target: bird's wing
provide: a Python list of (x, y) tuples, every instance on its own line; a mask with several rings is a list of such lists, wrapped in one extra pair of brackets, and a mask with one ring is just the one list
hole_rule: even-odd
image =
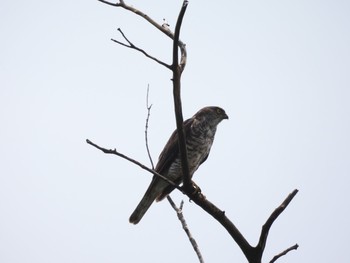
[[(177, 130), (175, 130), (169, 139), (159, 157), (159, 159), (155, 169), (158, 173), (162, 174), (163, 173), (167, 170), (177, 157), (179, 153), (178, 139), (178, 135)], [(190, 118), (184, 122), (184, 128), (185, 134), (189, 135), (189, 131), (191, 128), (192, 123), (194, 118)]]
[(203, 159), (200, 163), (199, 165), (203, 164), (207, 159), (209, 155), (209, 151), (208, 153)]

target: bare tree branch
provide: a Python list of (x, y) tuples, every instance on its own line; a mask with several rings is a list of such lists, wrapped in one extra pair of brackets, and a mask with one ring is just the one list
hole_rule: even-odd
[(151, 155), (148, 142), (148, 126), (152, 104), (150, 106), (148, 101), (149, 93), (149, 86), (148, 84), (147, 89), (146, 101), (147, 115), (145, 127), (145, 141), (147, 153), (152, 167), (152, 170), (154, 170), (154, 164)]
[(297, 193), (298, 191), (297, 189), (292, 192), (284, 201), (271, 215), (265, 224), (264, 224), (259, 243), (256, 247), (252, 247), (244, 237), (233, 223), (226, 217), (225, 212), (221, 210), (204, 197), (201, 193), (193, 193), (189, 192), (184, 187), (185, 194), (190, 197), (191, 200), (201, 207), (218, 221), (228, 232), (236, 242), (250, 263), (261, 263), (262, 256), (264, 251), (269, 229), (277, 217), (281, 214), (291, 201)]
[(293, 192), (288, 195), (288, 196), (279, 207), (277, 207), (267, 220), (265, 224), (263, 225), (259, 241), (257, 247), (262, 251), (264, 251), (269, 231), (272, 225), (277, 218), (284, 210), (295, 196), (298, 192), (298, 191), (296, 188)]
[[(188, 1), (184, 0), (183, 4), (178, 17), (174, 34), (171, 31), (166, 25), (164, 27), (157, 23), (148, 16), (139, 10), (131, 6), (127, 5), (121, 0), (115, 4), (102, 0), (97, 0), (103, 3), (117, 7), (121, 7), (134, 13), (142, 17), (173, 40), (173, 60), (171, 66), (149, 55), (143, 50), (137, 47), (129, 41), (120, 29), (118, 29), (128, 44), (113, 40), (119, 44), (136, 50), (142, 53), (149, 58), (164, 66), (171, 69), (173, 73), (173, 93), (174, 105), (179, 144), (179, 148), (181, 157), (183, 181), (183, 187), (179, 187), (166, 178), (138, 162), (114, 150), (107, 150), (87, 140), (88, 143), (106, 153), (117, 155), (136, 164), (142, 168), (155, 175), (160, 177), (185, 194), (199, 206), (203, 208), (208, 213), (214, 217), (229, 233), (238, 245), (250, 263), (261, 263), (262, 256), (265, 248), (269, 231), (273, 223), (289, 204), (299, 190), (294, 190), (274, 212), (270, 216), (262, 227), (259, 241), (256, 247), (251, 246), (233, 223), (226, 217), (225, 212), (221, 210), (208, 200), (199, 192), (193, 191), (192, 181), (190, 177), (187, 156), (186, 140), (183, 125), (183, 119), (181, 101), (181, 76), (186, 64), (187, 58), (186, 45), (179, 40), (181, 26), (188, 3)], [(288, 249), (275, 257), (279, 258), (297, 247), (297, 245)], [(179, 49), (180, 47), (181, 57), (179, 63)]]
[(184, 188), (186, 195), (194, 202), (209, 214), (213, 217), (225, 228), (241, 249), (244, 254), (247, 258), (250, 263), (249, 257), (252, 253), (254, 249), (248, 242), (238, 229), (230, 220), (226, 215), (224, 211), (220, 209), (208, 200), (205, 196), (200, 193), (189, 192)]
[[(183, 68), (179, 66), (178, 57), (178, 44), (180, 32), (181, 27), (183, 18), (188, 4), (188, 1), (185, 0), (179, 14), (175, 29), (175, 32), (173, 44), (173, 61), (172, 65), (173, 75), (173, 91), (174, 107), (176, 120), (176, 124), (179, 142), (179, 147), (181, 158), (182, 169), (183, 179), (183, 184), (184, 188), (191, 189), (191, 178), (190, 178), (188, 161), (186, 143), (186, 139), (183, 124), (183, 118), (181, 102), (181, 93), (180, 95), (181, 87), (181, 76)], [(182, 53), (186, 55), (186, 52)], [(183, 60), (186, 61), (186, 59)]]
[(138, 51), (145, 55), (145, 56), (169, 69), (171, 69), (171, 66), (164, 62), (148, 54), (147, 52), (140, 48), (136, 46), (130, 41), (129, 40), (125, 35), (119, 27), (118, 30), (121, 34), (124, 39), (129, 43), (127, 44), (121, 42), (112, 38), (111, 40), (114, 42), (119, 44), (125, 47), (133, 49)]
[(120, 7), (122, 5), (123, 1), (120, 1), (120, 3), (112, 3), (107, 1), (101, 0), (97, 0), (108, 5), (115, 6), (116, 7)]
[[(123, 1), (119, 1), (119, 3), (113, 3), (106, 1), (102, 0), (98, 0), (99, 2), (116, 7), (121, 7), (133, 13), (140, 16), (151, 24), (170, 38), (173, 39), (174, 39), (174, 35), (171, 30), (167, 27), (164, 27), (158, 23), (146, 14), (140, 10), (132, 6), (125, 4), (125, 2)], [(184, 44), (183, 42), (179, 40), (178, 43), (180, 47), (185, 45)]]
[(197, 243), (195, 239), (193, 237), (189, 229), (186, 221), (183, 215), (183, 213), (182, 211), (184, 202), (182, 200), (179, 207), (177, 207), (169, 195), (168, 194), (167, 199), (172, 207), (175, 211), (179, 220), (180, 221), (185, 232), (192, 246), (196, 253), (200, 263), (204, 263), (204, 260), (201, 253)]
[[(107, 154), (111, 154), (116, 155), (133, 163), (137, 165), (143, 169), (161, 178), (166, 181), (180, 191), (185, 194), (194, 202), (209, 214), (215, 218), (228, 232), (231, 236), (236, 242), (250, 263), (261, 263), (261, 261), (265, 246), (269, 228), (270, 228), (272, 224), (288, 205), (294, 197), (297, 194), (298, 190), (294, 190), (284, 201), (271, 215), (265, 224), (264, 224), (259, 243), (259, 244), (255, 247), (252, 247), (234, 224), (229, 220), (225, 214), (225, 212), (221, 210), (208, 200), (207, 201), (206, 197), (199, 192), (194, 192), (187, 189), (179, 186), (173, 183), (172, 181), (137, 161), (123, 154), (116, 151), (116, 149), (113, 150), (104, 148), (99, 146), (87, 139), (86, 142), (91, 145), (98, 149)], [(260, 242), (265, 242), (263, 247)]]
[[(204, 261), (198, 246), (189, 229), (187, 225), (186, 221), (182, 212), (183, 202), (183, 200), (181, 203), (179, 208), (177, 207), (169, 195), (168, 194), (167, 199), (174, 210), (175, 210), (185, 232), (188, 237), (191, 244), (193, 248), (196, 253), (200, 263), (204, 263)], [(152, 159), (149, 148), (148, 139), (148, 124), (150, 116), (150, 112), (152, 105), (153, 104), (149, 105), (149, 99), (148, 101), (149, 93), (149, 86), (148, 84), (147, 91), (146, 101), (147, 115), (145, 127), (145, 140), (148, 156), (152, 166), (152, 170), (154, 170), (153, 160)]]
[(297, 250), (299, 246), (300, 245), (296, 244), (292, 246), (285, 250), (279, 254), (273, 257), (271, 261), (270, 262), (270, 263), (274, 263), (276, 260), (285, 255), (289, 252), (293, 250)]
[(183, 188), (179, 186), (167, 178), (137, 161), (119, 152), (115, 149), (107, 149), (100, 146), (94, 143), (88, 139), (86, 139), (86, 142), (91, 145), (100, 150), (106, 154), (111, 154), (116, 155), (135, 164), (141, 168), (161, 178), (174, 187), (180, 191), (184, 193), (182, 189)]

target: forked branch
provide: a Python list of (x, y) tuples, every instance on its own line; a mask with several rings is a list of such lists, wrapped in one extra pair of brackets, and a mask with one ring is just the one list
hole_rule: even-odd
[(193, 237), (189, 229), (183, 214), (183, 204), (184, 204), (183, 200), (178, 208), (173, 201), (170, 196), (167, 196), (167, 199), (170, 204), (175, 211), (179, 220), (180, 221), (183, 228), (195, 252), (196, 253), (200, 263), (204, 263), (204, 260), (201, 253), (198, 245), (196, 241)]
[[(168, 26), (164, 26), (158, 23), (149, 16), (140, 10), (136, 8), (125, 3), (124, 1), (120, 0), (119, 3), (112, 3), (108, 1), (98, 0), (99, 2), (116, 7), (120, 7), (125, 9), (143, 18), (144, 19), (163, 33), (173, 40), (175, 37), (174, 33), (170, 30)], [(134, 49), (142, 53), (149, 58), (164, 66), (169, 69), (171, 69), (170, 65), (166, 63), (161, 61), (150, 55), (148, 53), (132, 44), (125, 36), (123, 32), (119, 29), (118, 29), (122, 35), (125, 40), (130, 44), (128, 45), (115, 39), (111, 39), (111, 40), (123, 46)], [(185, 44), (179, 39), (176, 42), (182, 54), (181, 59), (181, 66), (183, 71), (186, 64), (186, 56), (187, 56)], [(183, 1), (186, 2), (187, 7), (187, 1)]]
[(263, 251), (266, 245), (266, 243), (269, 231), (272, 225), (277, 218), (284, 210), (289, 204), (298, 192), (298, 191), (296, 188), (293, 192), (288, 195), (288, 196), (279, 207), (277, 207), (267, 220), (265, 224), (262, 227), (262, 229), (259, 241), (257, 247), (258, 248)]
[[(117, 7), (121, 7), (142, 17), (173, 40), (173, 60), (171, 66), (149, 55), (129, 41), (120, 29), (118, 29), (128, 44), (113, 40), (119, 44), (137, 50), (158, 63), (172, 70), (173, 74), (173, 93), (175, 113), (182, 167), (183, 177), (183, 188), (176, 185), (168, 179), (136, 161), (114, 150), (107, 150), (87, 140), (86, 142), (108, 154), (114, 154), (132, 162), (151, 173), (165, 180), (170, 184), (185, 194), (198, 205), (217, 220), (228, 232), (239, 246), (250, 263), (261, 263), (262, 256), (266, 245), (266, 242), (270, 228), (279, 215), (283, 212), (299, 190), (294, 190), (274, 212), (270, 216), (262, 228), (261, 234), (257, 246), (253, 247), (248, 242), (233, 223), (228, 219), (225, 213), (208, 200), (199, 192), (193, 192), (191, 179), (189, 174), (189, 170), (187, 157), (186, 140), (183, 125), (183, 120), (181, 100), (181, 76), (186, 64), (187, 56), (185, 44), (179, 40), (180, 31), (184, 15), (188, 4), (187, 0), (184, 1), (177, 20), (174, 35), (168, 27), (163, 27), (152, 19), (147, 15), (139, 10), (126, 4), (121, 0), (115, 4), (102, 0), (97, 0), (103, 3)], [(286, 250), (274, 258), (273, 262), (290, 251), (297, 248), (297, 245)], [(181, 57), (179, 62), (178, 48), (180, 47)]]
[[(105, 153), (116, 155), (133, 163), (145, 170), (163, 179), (186, 195), (199, 206), (218, 221), (228, 232), (238, 245), (246, 257), (249, 263), (261, 263), (261, 261), (265, 247), (268, 231), (272, 224), (285, 209), (298, 192), (296, 188), (270, 216), (264, 225), (261, 234), (259, 244), (255, 247), (251, 246), (235, 225), (230, 220), (226, 215), (225, 212), (217, 207), (212, 203), (203, 195), (201, 193), (190, 191), (173, 183), (172, 181), (151, 169), (137, 161), (113, 149), (108, 149), (101, 147), (87, 139), (86, 142)], [(272, 262), (276, 261), (280, 257), (286, 254), (290, 251), (299, 247), (295, 245), (275, 257)], [(264, 245), (260, 244), (265, 241)]]
[[(100, 0), (98, 0), (99, 2), (116, 7), (120, 7), (125, 9), (143, 18), (144, 19), (163, 33), (169, 37), (169, 38), (174, 39), (174, 35), (171, 30), (167, 27), (164, 27), (149, 16), (140, 10), (134, 7), (127, 4), (123, 1), (120, 0), (119, 3), (112, 3), (108, 1)], [(184, 45), (181, 41), (179, 41), (179, 45), (181, 46)]]

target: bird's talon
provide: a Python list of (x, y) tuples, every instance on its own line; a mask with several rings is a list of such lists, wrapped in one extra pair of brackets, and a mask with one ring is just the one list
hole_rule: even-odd
[(192, 184), (193, 194), (197, 193), (201, 193), (201, 189), (196, 183), (192, 181)]

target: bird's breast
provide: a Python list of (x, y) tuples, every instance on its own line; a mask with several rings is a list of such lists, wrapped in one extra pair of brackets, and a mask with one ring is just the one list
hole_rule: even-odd
[[(212, 146), (216, 129), (212, 130), (213, 129), (199, 129), (192, 132), (186, 135), (186, 141), (188, 162), (190, 175), (192, 177), (193, 174), (208, 155)], [(168, 176), (173, 180), (177, 178), (182, 177), (182, 169), (180, 156), (178, 156), (174, 162), (170, 166), (168, 172)]]

